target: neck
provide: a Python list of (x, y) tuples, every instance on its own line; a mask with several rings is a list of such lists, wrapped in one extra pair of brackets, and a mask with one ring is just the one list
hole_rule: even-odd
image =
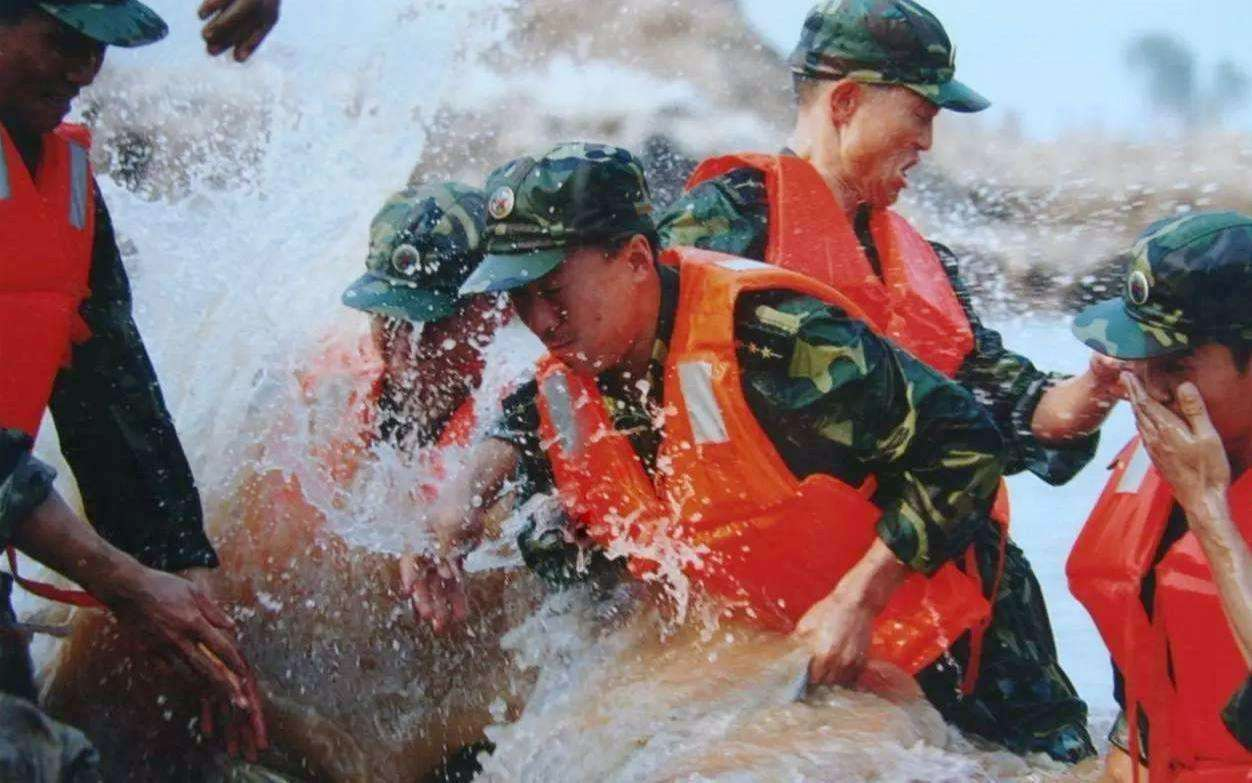
[(647, 325), (630, 345), (619, 368), (625, 372), (629, 372), (632, 377), (639, 378), (646, 376), (653, 353), (659, 323), (661, 294), (659, 277), (654, 270), (641, 290), (637, 292), (638, 310), (636, 314), (639, 323)]
[(844, 175), (837, 134), (837, 130), (811, 110), (801, 110), (791, 137), (790, 147), (798, 156), (811, 164), (827, 185), (850, 222), (854, 219), (855, 214), (860, 205), (860, 200)]
[(36, 170), (42, 149), (42, 135), (29, 130), (8, 116), (0, 113), (0, 121), (17, 150), (28, 171), (33, 176)]

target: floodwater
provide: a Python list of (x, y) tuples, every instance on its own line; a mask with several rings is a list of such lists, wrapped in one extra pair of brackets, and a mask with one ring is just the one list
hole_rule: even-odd
[[(804, 656), (783, 639), (709, 623), (669, 626), (632, 590), (596, 597), (577, 591), (548, 598), (518, 568), (506, 544), (476, 557), (474, 623), (446, 640), (415, 624), (395, 592), (395, 556), (422, 543), (412, 485), (438, 485), (440, 473), (390, 454), (344, 483), (309, 463), (353, 425), (350, 396), (331, 379), (310, 394), (306, 374), (331, 345), (351, 345), (365, 332), (365, 319), (338, 304), (339, 293), (361, 270), (368, 221), (388, 193), (402, 186), (427, 140), (423, 125), (457, 89), (459, 69), (504, 35), (503, 1), (287, 3), (282, 23), (255, 63), (243, 68), (203, 57), (186, 2), (153, 2), (175, 26), (171, 39), (150, 50), (119, 53), (88, 100), (99, 99), (98, 139), (136, 127), (158, 129), (172, 158), (157, 150), (138, 193), (106, 178), (101, 183), (127, 254), (139, 321), (197, 477), (210, 528), (226, 562), (217, 587), (242, 625), (245, 649), (261, 675), (278, 749), (266, 761), (298, 778), (334, 780), (416, 780), (444, 754), (486, 733), (498, 746), (482, 776), (491, 781), (834, 780), (1066, 780), (1092, 774), (977, 748), (955, 734), (892, 672), (878, 672), (870, 692), (797, 690)], [(100, 618), (79, 619), (69, 644), (38, 643), (50, 704), (91, 731), (116, 758), (160, 779), (195, 779), (213, 752), (193, 741), (195, 701), (171, 674), (135, 657)], [(1107, 662), (1093, 628), (1064, 586), (1064, 557), (1103, 479), (1101, 467), (1129, 434), (1125, 416), (1115, 419), (1095, 464), (1066, 489), (1052, 489), (1029, 477), (1014, 479), (1014, 533), (1043, 581), (1067, 669), (1093, 708), (1093, 730), (1102, 734), (1112, 716)], [(1081, 370), (1085, 354), (1056, 322), (1024, 321), (1006, 325), (1006, 340), (1054, 369)], [(485, 410), (537, 350), (533, 339), (512, 327), (498, 336), (479, 405)], [(54, 429), (45, 426), (39, 454), (57, 462)]]

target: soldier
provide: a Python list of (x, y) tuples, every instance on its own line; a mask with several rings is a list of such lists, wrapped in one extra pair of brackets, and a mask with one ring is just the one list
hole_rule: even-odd
[[(89, 135), (85, 128), (61, 123), (75, 96), (97, 76), (107, 45), (139, 46), (161, 39), (167, 27), (155, 13), (135, 0), (110, 3), (8, 2), (0, 6), (0, 239), (5, 261), (0, 266), (0, 450), (0, 544), (11, 544), (83, 586), (137, 635), (182, 660), (243, 719), (249, 746), (264, 747), (265, 729), (250, 670), (232, 640), (233, 624), (198, 585), (205, 569), (217, 567), (217, 555), (204, 533), (202, 511), (191, 473), (131, 314), (129, 288), (108, 215), (88, 162)], [(54, 471), (36, 460), (29, 451), (45, 412), (49, 407), (57, 426), (63, 453), (73, 468), (92, 527), (83, 523), (53, 489)], [(10, 577), (0, 582), (6, 607)], [(18, 695), (34, 697), (29, 682)]]
[(367, 415), (376, 430), (369, 439), (379, 439), (407, 452), (446, 440), (464, 442), (474, 425), (473, 403), (469, 396), (480, 385), (484, 363), (482, 349), (489, 343), (505, 315), (494, 296), (460, 296), (457, 291), (481, 260), (480, 240), (485, 212), (485, 196), (478, 190), (457, 182), (406, 189), (392, 196), (373, 219), (365, 273), (343, 293), (343, 304), (370, 314), (372, 341), (382, 364), (381, 373), (371, 380)]
[[(882, 630), (874, 625), (884, 609), (923, 625), (920, 591), (933, 589), (939, 602), (980, 597), (968, 578), (945, 564), (966, 547), (976, 525), (982, 525), (999, 477), (1000, 435), (969, 394), (876, 335), (835, 292), (802, 276), (742, 259), (699, 251), (670, 251), (659, 264), (647, 188), (640, 163), (626, 150), (595, 144), (561, 144), (539, 159), (521, 158), (495, 171), (488, 180), (487, 257), (463, 291), (508, 291), (519, 316), (550, 351), (536, 377), (505, 402), (505, 416), (426, 518), (437, 544), (433, 553), (407, 561), (403, 581), (418, 614), (439, 629), (466, 616), (459, 561), (481, 534), (481, 510), (520, 463), (533, 493), (558, 488), (577, 537), (590, 538), (616, 558), (627, 554), (635, 571), (668, 567), (694, 543), (710, 547), (704, 572), (688, 563), (687, 573), (715, 594), (731, 598), (752, 622), (781, 630), (794, 628), (812, 650), (812, 682), (855, 682)], [(940, 656), (953, 626), (923, 628), (931, 636), (930, 661)], [(897, 603), (897, 586), (913, 580), (919, 592)]]
[[(690, 179), (690, 189), (657, 221), (662, 242), (728, 252), (798, 270), (829, 283), (887, 324), (886, 335), (969, 390), (995, 420), (1007, 443), (1007, 474), (1029, 470), (1052, 485), (1069, 481), (1094, 455), (1097, 431), (1118, 396), (1116, 362), (1097, 356), (1087, 372), (1071, 380), (1039, 371), (1028, 359), (1004, 348), (999, 334), (982, 324), (961, 281), (955, 255), (943, 245), (928, 243), (889, 208), (906, 185), (908, 172), (932, 143), (932, 120), (941, 109), (973, 113), (989, 106), (984, 98), (954, 78), (954, 50), (941, 23), (912, 0), (830, 0), (810, 11), (790, 63), (794, 78), (797, 112), (791, 147), (780, 155), (741, 154), (706, 160)], [(989, 584), (1003, 565), (979, 681), (970, 697), (955, 686), (968, 662), (963, 644), (956, 647), (958, 666), (924, 674), (921, 685), (946, 718), (964, 730), (993, 740), (1016, 752), (1046, 752), (1055, 759), (1072, 762), (1095, 753), (1085, 728), (1086, 708), (1059, 665), (1042, 593), (1026, 557), (997, 526), (981, 526), (975, 545), (980, 567)]]
[(1067, 565), (1071, 588), (1091, 613), (1114, 659), (1115, 697), (1124, 710), (1110, 737), (1109, 776), (1129, 782), (1133, 776), (1131, 759), (1138, 756), (1151, 765), (1151, 780), (1245, 780), (1252, 772), (1252, 688), (1248, 682), (1252, 638), (1252, 428), (1252, 217), (1229, 212), (1194, 214), (1162, 220), (1148, 228), (1133, 246), (1121, 297), (1088, 307), (1074, 320), (1074, 333), (1094, 350), (1130, 363), (1123, 379), (1140, 436), (1117, 458), (1108, 484), (1078, 540)]

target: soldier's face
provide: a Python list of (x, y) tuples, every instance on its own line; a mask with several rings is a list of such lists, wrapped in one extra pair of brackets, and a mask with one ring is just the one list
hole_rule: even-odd
[(104, 59), (105, 45), (83, 35), (41, 10), (32, 9), (12, 25), (0, 25), (0, 118), (19, 132), (43, 134), (55, 128), (68, 113), (72, 102), (82, 88), (90, 84), (98, 73)]
[(861, 85), (860, 99), (840, 131), (842, 173), (845, 181), (858, 195), (861, 202), (876, 207), (887, 207), (894, 203), (907, 184), (908, 171), (919, 161), (921, 153), (930, 149), (933, 139), (933, 122), (939, 108), (914, 92), (901, 86)]
[(1182, 417), (1177, 398), (1177, 387), (1186, 381), (1195, 384), (1206, 406), (1210, 419), (1230, 454), (1244, 454), (1252, 441), (1252, 367), (1239, 368), (1229, 347), (1209, 342), (1185, 353), (1129, 362), (1131, 369), (1152, 397)]
[(558, 269), (534, 283), (510, 292), (510, 298), (519, 317), (553, 355), (581, 375), (595, 375), (619, 365), (652, 324), (647, 324), (640, 294), (646, 276), (655, 274), (646, 240), (637, 236), (614, 253), (597, 245), (571, 249)]

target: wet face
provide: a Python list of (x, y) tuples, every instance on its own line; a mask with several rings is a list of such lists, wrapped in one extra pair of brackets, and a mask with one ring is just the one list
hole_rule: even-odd
[(53, 130), (69, 112), (71, 103), (81, 89), (91, 83), (99, 72), (105, 53), (105, 45), (81, 34), (41, 10), (32, 9), (13, 24), (0, 24), (0, 119), (18, 133), (43, 134)]
[(1196, 384), (1211, 419), (1229, 454), (1244, 454), (1252, 441), (1252, 367), (1240, 369), (1228, 347), (1210, 342), (1186, 353), (1130, 362), (1132, 371), (1154, 399), (1166, 406), (1177, 415), (1182, 416), (1176, 395), (1178, 386), (1184, 382)]
[(476, 388), (480, 383), (484, 364), (483, 352), (505, 316), (495, 296), (481, 295), (461, 304), (452, 316), (436, 321), (419, 324), (400, 319), (377, 315), (371, 317), (371, 330), (373, 341), (386, 366), (386, 372), (395, 379), (414, 378), (420, 372), (424, 375), (429, 371), (439, 375), (451, 375), (464, 380), (469, 387)]
[(514, 308), (521, 319), (555, 356), (576, 372), (593, 376), (620, 365), (656, 326), (648, 322), (647, 293), (649, 281), (656, 281), (649, 243), (641, 236), (636, 236), (615, 252), (601, 246), (578, 247), (569, 251), (563, 263), (553, 272), (532, 284), (509, 292)]
[(839, 126), (841, 178), (863, 203), (880, 208), (892, 205), (907, 184), (908, 172), (919, 160), (922, 153), (930, 149), (933, 138), (933, 122), (939, 108), (905, 86), (856, 84), (855, 97), (845, 97), (840, 90), (831, 93), (834, 115)]

